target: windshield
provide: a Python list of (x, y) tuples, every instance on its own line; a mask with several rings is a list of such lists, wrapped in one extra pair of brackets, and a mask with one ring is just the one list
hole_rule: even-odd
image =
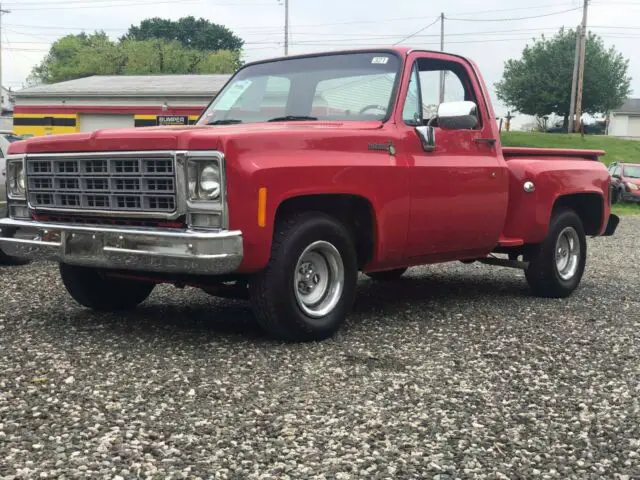
[(625, 166), (623, 175), (626, 177), (631, 178), (640, 178), (640, 165), (636, 166)]
[(248, 123), (291, 120), (386, 120), (390, 111), (400, 64), (399, 57), (390, 53), (370, 52), (366, 53), (351, 53), (287, 59), (253, 65), (240, 70), (219, 94), (199, 119), (198, 124)]

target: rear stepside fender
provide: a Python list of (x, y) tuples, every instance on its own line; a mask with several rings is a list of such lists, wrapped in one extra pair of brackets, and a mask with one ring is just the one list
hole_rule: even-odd
[(533, 159), (529, 158), (517, 159), (510, 159), (508, 163), (510, 174), (509, 207), (503, 237), (520, 239), (526, 244), (540, 243), (546, 237), (552, 214), (558, 208), (570, 208), (579, 215), (584, 225), (586, 234), (593, 236), (601, 235), (605, 232), (610, 214), (609, 181), (609, 174), (601, 163), (591, 161), (560, 158)]

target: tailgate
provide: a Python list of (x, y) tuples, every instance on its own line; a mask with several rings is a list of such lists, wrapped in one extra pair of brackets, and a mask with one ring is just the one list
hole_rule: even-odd
[(534, 157), (546, 157), (551, 160), (559, 157), (566, 158), (572, 158), (584, 160), (598, 160), (600, 156), (604, 156), (605, 152), (601, 150), (573, 149), (549, 148), (512, 147), (502, 147), (502, 152), (505, 159), (508, 160), (511, 158)]

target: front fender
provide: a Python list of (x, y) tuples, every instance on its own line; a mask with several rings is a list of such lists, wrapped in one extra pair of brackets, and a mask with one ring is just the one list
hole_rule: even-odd
[[(307, 196), (346, 195), (362, 198), (369, 203), (373, 216), (374, 238), (373, 265), (395, 264), (403, 257), (410, 214), (410, 199), (406, 182), (407, 170), (396, 165), (372, 165), (369, 161), (368, 165), (322, 165), (291, 167), (279, 167), (258, 169), (239, 178), (230, 178), (229, 185), (230, 228), (243, 231), (245, 259), (239, 270), (245, 274), (265, 268), (269, 260), (276, 218), (281, 205), (288, 200)], [(259, 188), (266, 188), (266, 210), (262, 227), (258, 222), (259, 200)]]

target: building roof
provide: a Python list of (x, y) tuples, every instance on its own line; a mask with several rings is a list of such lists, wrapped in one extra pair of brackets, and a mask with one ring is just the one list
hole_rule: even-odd
[(210, 97), (218, 92), (230, 77), (230, 74), (192, 74), (190, 75), (145, 75), (93, 76), (52, 84), (45, 84), (24, 89), (14, 92), (15, 98), (38, 97), (72, 97), (99, 96), (104, 97), (185, 96), (189, 97), (198, 96)]
[(629, 98), (625, 100), (622, 106), (612, 111), (618, 114), (636, 114), (640, 115), (640, 98)]

